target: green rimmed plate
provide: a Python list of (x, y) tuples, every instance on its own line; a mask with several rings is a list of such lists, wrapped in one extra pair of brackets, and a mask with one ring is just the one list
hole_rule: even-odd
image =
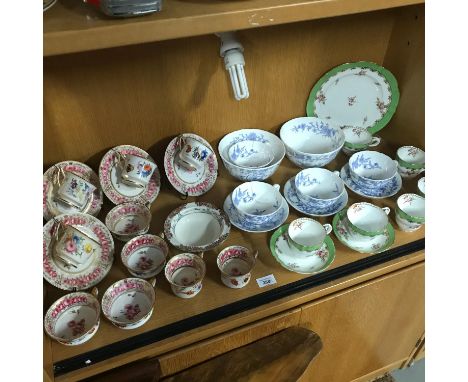
[(280, 265), (286, 269), (293, 272), (303, 274), (315, 274), (323, 271), (328, 268), (335, 258), (335, 247), (332, 239), (328, 236), (326, 236), (324, 243), (320, 249), (310, 253), (301, 251), (294, 247), (289, 245), (287, 238), (287, 231), (290, 224), (285, 224), (276, 230), (273, 234), (270, 240), (270, 249), (273, 256)]
[(307, 116), (328, 120), (342, 128), (348, 126), (367, 128), (370, 133), (375, 133), (387, 125), (395, 112), (399, 101), (399, 92), (396, 79), (391, 72), (379, 65), (371, 62), (362, 61), (351, 63), (345, 63), (332, 69), (319, 79), (312, 89), (307, 102), (306, 110)]
[(374, 254), (382, 252), (386, 250), (394, 243), (395, 235), (394, 230), (390, 222), (387, 224), (387, 228), (383, 234), (371, 237), (362, 235), (355, 232), (351, 231), (346, 221), (346, 208), (335, 215), (332, 223), (333, 231), (340, 242), (351, 249), (361, 253)]

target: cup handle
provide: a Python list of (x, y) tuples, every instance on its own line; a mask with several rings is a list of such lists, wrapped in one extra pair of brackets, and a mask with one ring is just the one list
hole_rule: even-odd
[(163, 231), (160, 232), (156, 235), (158, 236), (162, 239), (165, 240), (165, 235)]
[(203, 259), (204, 257), (204, 252), (202, 252), (198, 255)]
[(254, 255), (253, 255), (256, 260), (258, 257), (258, 255), (259, 253), (257, 249), (254, 253)]
[(326, 223), (324, 224), (323, 225), (323, 226), (325, 229), (327, 235), (331, 233), (330, 232), (332, 231), (332, 225), (331, 225), (327, 223)]
[(397, 165), (395, 166), (399, 167), (399, 162), (397, 160), (393, 160), (393, 162)]
[(98, 296), (99, 291), (97, 287), (93, 287), (92, 291), (91, 289), (91, 293), (96, 299)]
[(374, 147), (380, 144), (381, 140), (381, 138), (376, 136), (374, 137), (372, 137), (371, 144), (370, 142), (369, 147)]
[(278, 184), (274, 184), (273, 187), (278, 191), (280, 191), (280, 185)]
[(154, 289), (156, 286), (156, 277), (154, 277), (150, 279), (149, 282), (153, 287)]
[(336, 176), (340, 177), (340, 172), (338, 171), (333, 171), (333, 172)]
[(387, 215), (389, 215), (390, 211), (390, 208), (388, 207), (384, 207), (382, 208)]

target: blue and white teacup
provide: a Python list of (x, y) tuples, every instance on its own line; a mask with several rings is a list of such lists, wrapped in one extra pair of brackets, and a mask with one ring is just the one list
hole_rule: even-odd
[(351, 155), (359, 151), (366, 150), (370, 147), (374, 147), (380, 144), (382, 138), (378, 137), (373, 137), (371, 133), (365, 128), (361, 127), (355, 127), (349, 126), (342, 129), (345, 136), (345, 142), (342, 150), (346, 155)]
[(330, 206), (339, 200), (345, 189), (344, 183), (340, 177), (338, 171), (332, 172), (326, 169), (320, 168), (311, 168), (300, 171), (294, 178), (294, 185), (298, 196), (302, 201), (314, 204), (319, 204), (324, 207)]
[(393, 177), (397, 174), (397, 162), (393, 160), (385, 154), (375, 151), (362, 151), (352, 155), (349, 161), (350, 175), (353, 182), (362, 187), (371, 188), (380, 187), (391, 181)]
[(253, 141), (247, 140), (232, 145), (228, 151), (229, 158), (233, 164), (241, 167), (250, 168), (259, 168), (267, 166), (274, 160), (274, 155), (269, 145), (259, 141)]

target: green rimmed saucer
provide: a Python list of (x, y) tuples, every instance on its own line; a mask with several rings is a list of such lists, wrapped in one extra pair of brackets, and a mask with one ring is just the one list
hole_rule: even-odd
[(379, 65), (371, 62), (361, 61), (360, 62), (346, 63), (333, 68), (321, 77), (311, 90), (307, 103), (306, 110), (307, 116), (333, 121), (337, 125), (341, 127), (349, 126), (366, 128), (372, 135), (387, 125), (395, 112), (399, 101), (399, 93), (397, 81), (391, 72)]
[(295, 247), (289, 245), (287, 238), (287, 233), (289, 224), (285, 224), (276, 230), (273, 234), (270, 240), (270, 249), (273, 256), (281, 266), (290, 271), (301, 274), (315, 274), (323, 271), (328, 268), (335, 258), (335, 247), (332, 239), (328, 236), (325, 237), (324, 243), (320, 249), (310, 254), (299, 250)]
[(394, 243), (395, 235), (393, 227), (390, 222), (387, 224), (387, 228), (383, 234), (372, 237), (364, 236), (357, 233), (350, 233), (348, 228), (345, 222), (347, 209), (344, 209), (335, 215), (332, 222), (333, 232), (340, 242), (351, 249), (361, 253), (372, 254), (376, 254), (385, 251)]

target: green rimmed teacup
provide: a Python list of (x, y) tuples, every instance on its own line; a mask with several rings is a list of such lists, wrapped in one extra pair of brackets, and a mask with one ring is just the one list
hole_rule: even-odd
[(299, 218), (291, 222), (288, 228), (288, 242), (300, 251), (309, 252), (317, 250), (322, 247), (324, 241), (327, 235), (331, 232), (332, 228), (330, 224), (322, 224), (311, 218)]
[(374, 147), (380, 144), (382, 138), (378, 137), (373, 137), (371, 133), (367, 129), (362, 127), (357, 127), (349, 126), (342, 129), (345, 136), (345, 142), (343, 148), (343, 152), (348, 155), (351, 155), (358, 151), (366, 150), (370, 147)]
[(398, 163), (398, 171), (401, 176), (407, 178), (412, 178), (420, 174), (425, 168), (425, 155), (424, 151), (416, 147), (412, 146), (404, 146), (397, 149), (396, 159)]
[(400, 196), (397, 201), (396, 216), (396, 221), (399, 227), (402, 231), (409, 232), (415, 231), (421, 227), (421, 225), (425, 223), (425, 198), (416, 194), (408, 193)]
[(388, 222), (388, 215), (390, 211), (390, 208), (386, 207), (381, 208), (370, 203), (361, 202), (359, 203), (355, 203), (350, 206), (346, 212), (349, 227), (355, 232), (362, 235), (372, 237), (383, 234), (387, 228)]

